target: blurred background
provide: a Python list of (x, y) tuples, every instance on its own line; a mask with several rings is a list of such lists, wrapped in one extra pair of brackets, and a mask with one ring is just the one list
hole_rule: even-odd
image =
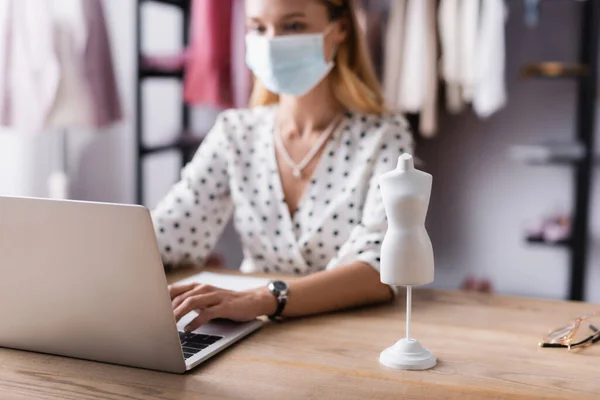
[[(435, 183), (427, 224), (436, 252), (436, 287), (492, 291), (503, 294), (600, 302), (600, 187), (596, 173), (600, 152), (596, 134), (599, 7), (595, 0), (361, 0), (361, 19), (390, 104), (405, 111), (415, 133), (420, 168), (433, 174)], [(55, 197), (118, 203), (141, 203), (152, 209), (178, 177), (179, 171), (224, 108), (244, 105), (250, 79), (243, 65), (243, 0), (0, 0), (0, 191), (0, 195)], [(238, 268), (242, 255), (236, 235), (230, 226), (216, 249), (228, 268)], [(402, 82), (409, 79), (424, 100), (419, 104), (406, 104)], [(200, 93), (193, 88), (210, 79), (221, 82), (221, 93)], [(92, 88), (88, 96), (77, 91), (83, 81)], [(60, 73), (54, 88), (45, 85)], [(68, 187), (57, 177), (68, 176)]]

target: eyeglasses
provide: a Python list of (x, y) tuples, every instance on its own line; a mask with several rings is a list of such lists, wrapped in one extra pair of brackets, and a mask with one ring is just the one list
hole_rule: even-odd
[(576, 348), (581, 348), (589, 346), (596, 342), (600, 341), (600, 329), (597, 328), (600, 326), (600, 310), (583, 315), (576, 319), (569, 325), (551, 331), (538, 345), (543, 348), (568, 348), (569, 350)]

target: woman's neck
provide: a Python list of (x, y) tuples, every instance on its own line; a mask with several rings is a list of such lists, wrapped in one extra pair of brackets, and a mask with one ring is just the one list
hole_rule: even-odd
[(326, 129), (335, 117), (343, 111), (343, 106), (335, 97), (332, 89), (330, 79), (325, 79), (307, 94), (301, 97), (296, 97), (284, 95), (280, 97), (278, 120), (284, 130), (289, 131), (294, 131), (299, 135), (309, 135), (315, 131), (320, 131)]

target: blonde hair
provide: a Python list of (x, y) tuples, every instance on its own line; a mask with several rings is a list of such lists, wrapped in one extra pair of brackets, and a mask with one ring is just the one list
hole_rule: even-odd
[[(356, 7), (352, 0), (320, 0), (327, 6), (330, 20), (340, 20), (346, 18), (349, 23), (346, 41), (341, 44), (335, 57), (335, 66), (331, 72), (331, 78), (334, 94), (337, 100), (349, 111), (380, 115), (386, 111), (384, 97), (371, 60), (366, 42), (366, 38), (360, 27), (357, 16)], [(279, 103), (279, 95), (269, 91), (256, 77), (250, 100), (250, 106), (259, 106)]]

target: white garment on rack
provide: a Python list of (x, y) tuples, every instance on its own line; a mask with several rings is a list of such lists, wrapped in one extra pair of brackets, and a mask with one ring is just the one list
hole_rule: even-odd
[(436, 18), (436, 0), (428, 0), (426, 15), (426, 26), (427, 32), (425, 52), (426, 63), (425, 78), (425, 93), (424, 102), (421, 114), (419, 130), (424, 137), (433, 137), (437, 131), (437, 111), (438, 89), (438, 58), (437, 41)]
[(103, 14), (100, 0), (0, 0), (0, 126), (8, 126), (20, 133), (38, 133), (47, 128), (59, 128), (83, 126), (99, 127), (120, 119), (120, 110)]
[(245, 61), (246, 48), (245, 47), (246, 23), (245, 4), (243, 0), (235, 0), (232, 4), (232, 47), (232, 75), (234, 91), (234, 103), (236, 108), (243, 108), (248, 107), (249, 98), (252, 86), (252, 76)]
[(392, 108), (397, 108), (400, 103), (399, 95), (400, 91), (400, 80), (403, 58), (402, 58), (404, 38), (405, 23), (405, 14), (407, 0), (395, 0), (391, 5), (391, 7), (388, 19), (385, 40), (384, 80), (384, 91), (386, 100)]
[(36, 132), (44, 125), (47, 115), (53, 104), (59, 83), (60, 69), (53, 48), (53, 35), (52, 6), (51, 2), (34, 0), (9, 0), (4, 2), (2, 12), (9, 16), (0, 40), (4, 41), (4, 45), (0, 49), (4, 54), (0, 53), (0, 60), (4, 64), (0, 66), (0, 72), (3, 76), (0, 80), (0, 116), (0, 125), (10, 126), (24, 132)]
[(402, 112), (421, 113), (421, 120), (420, 131), (425, 136), (432, 136), (436, 129), (437, 77), (437, 38), (435, 18), (435, 10), (436, 0), (408, 0), (406, 11), (406, 25), (402, 55), (402, 66), (400, 70), (399, 93), (399, 107)]
[(406, 26), (404, 40), (404, 45), (402, 51), (402, 59), (403, 65), (400, 72), (400, 86), (399, 105), (401, 110), (406, 112), (415, 113), (420, 112), (423, 106), (425, 95), (425, 78), (426, 62), (425, 51), (427, 30), (426, 21), (427, 1), (421, 0), (408, 0), (406, 12)]
[(459, 5), (459, 0), (441, 0), (438, 15), (439, 32), (441, 47), (441, 75), (446, 83), (446, 106), (449, 112), (455, 114), (460, 113), (464, 108), (464, 104), (461, 93), (460, 34)]
[(463, 100), (468, 103), (472, 101), (475, 89), (476, 75), (477, 45), (477, 41), (479, 30), (479, 10), (480, 0), (461, 0), (459, 12), (460, 21), (458, 26), (460, 30), (460, 60), (461, 70), (460, 76)]
[(482, 3), (480, 31), (478, 36), (476, 71), (476, 86), (473, 101), (473, 107), (478, 116), (482, 118), (488, 117), (506, 105), (507, 97), (505, 83), (505, 64), (506, 60), (505, 51), (505, 24), (507, 15), (504, 0), (487, 0)]
[(81, 0), (45, 0), (51, 2), (52, 6), (52, 16), (55, 26), (68, 26), (70, 37), (73, 42), (73, 47), (82, 53), (85, 49), (88, 37), (87, 27), (83, 3)]
[(59, 85), (52, 109), (48, 115), (45, 127), (53, 129), (62, 129), (94, 126), (92, 106), (86, 79), (83, 73), (83, 55), (85, 51), (87, 40), (87, 32), (82, 2), (78, 0), (52, 0), (53, 5), (54, 37), (54, 48), (61, 71)]

